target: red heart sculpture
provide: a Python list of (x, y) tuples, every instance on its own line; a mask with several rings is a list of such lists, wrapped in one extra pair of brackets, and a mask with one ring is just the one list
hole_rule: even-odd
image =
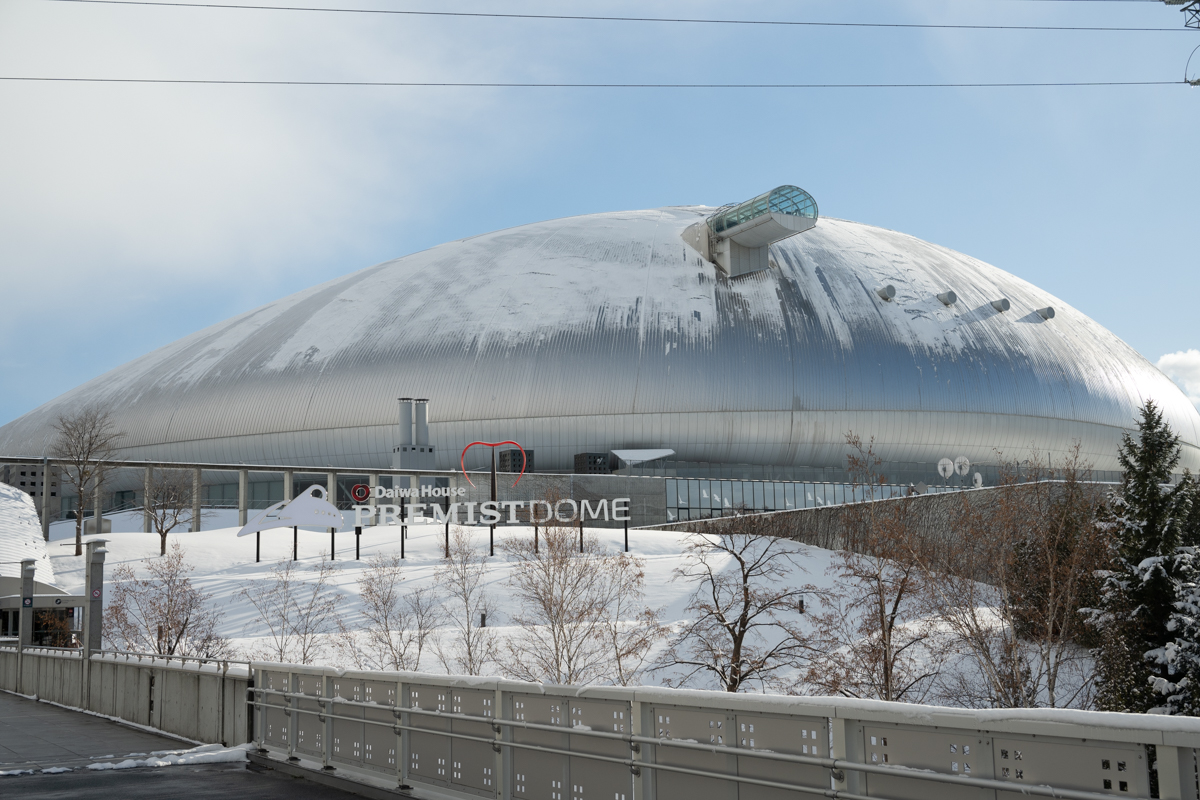
[(464, 448), (460, 457), (460, 467), (464, 476), (474, 488), (474, 484), (465, 470), (465, 453), (472, 447), (476, 445), (488, 446), (493, 448), (506, 444), (515, 446), (521, 451), (523, 460), (522, 469), (517, 479), (512, 486), (515, 487), (523, 476), (527, 463), (527, 458), (523, 447), (514, 441), (507, 441), (495, 443), (477, 441), (469, 444)]

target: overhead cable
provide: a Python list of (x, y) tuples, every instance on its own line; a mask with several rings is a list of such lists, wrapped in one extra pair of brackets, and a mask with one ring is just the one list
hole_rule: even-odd
[(0, 76), (0, 81), (27, 82), (196, 85), (307, 86), (449, 88), (562, 88), (585, 89), (912, 89), (935, 88), (1039, 88), (1062, 87), (1133, 87), (1187, 85), (1187, 81), (1122, 81), (947, 83), (829, 83), (797, 84), (625, 83), (542, 83), (494, 82), (348, 81), (258, 80), (120, 78), (28, 76)]
[(775, 20), (753, 20), (718, 18), (689, 18), (478, 12), (380, 9), (261, 5), (229, 3), (173, 2), (166, 0), (43, 0), (49, 2), (101, 5), (302, 12), (390, 15), (418, 17), (515, 19), (519, 20), (586, 21), (758, 26), (912, 29), (1107, 32), (1178, 32), (1181, 28), (1169, 27), (1159, 28), (1139, 27), (963, 24), (858, 22)]

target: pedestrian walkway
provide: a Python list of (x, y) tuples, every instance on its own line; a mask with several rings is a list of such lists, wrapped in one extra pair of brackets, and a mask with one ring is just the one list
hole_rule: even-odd
[(363, 800), (345, 792), (244, 763), (210, 764), (98, 771), (85, 769), (89, 763), (121, 761), (130, 756), (141, 758), (154, 751), (187, 749), (194, 745), (174, 738), (0, 691), (0, 773), (22, 771), (19, 775), (0, 775), (0, 798), (27, 800), (156, 800), (171, 797), (185, 797), (189, 800), (310, 800)]
[(122, 758), (131, 753), (149, 753), (156, 750), (189, 748), (193, 745), (171, 737), (140, 730), (95, 716), (62, 708), (0, 691), (0, 771), (83, 767), (90, 763)]

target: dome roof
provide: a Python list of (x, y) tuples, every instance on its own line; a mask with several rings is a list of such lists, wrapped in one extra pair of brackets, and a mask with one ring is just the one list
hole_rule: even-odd
[(713, 213), (711, 208), (690, 207), (598, 214), (537, 223), (460, 240), (355, 272), (222, 322), (121, 366), (0, 428), (0, 453), (41, 453), (56, 413), (84, 403), (112, 404), (128, 458), (387, 468), (396, 439), (397, 396), (430, 397), (431, 434), (441, 468), (456, 466), (459, 449), (469, 441), (514, 439), (535, 452), (538, 469), (570, 469), (574, 453), (627, 448), (671, 448), (685, 461), (844, 467), (846, 430), (872, 437), (885, 460), (933, 463), (945, 456), (992, 462), (996, 451), (1024, 456), (1031, 446), (1055, 456), (1079, 440), (1096, 469), (1115, 469), (1120, 434), (1133, 426), (1139, 405), (1153, 398), (1186, 444), (1182, 466), (1200, 469), (1200, 415), (1177, 387), (1137, 352), (1091, 319), (1038, 288), (986, 263), (904, 234), (826, 217), (807, 232), (770, 246), (770, 269), (729, 279), (680, 238), (685, 228)]

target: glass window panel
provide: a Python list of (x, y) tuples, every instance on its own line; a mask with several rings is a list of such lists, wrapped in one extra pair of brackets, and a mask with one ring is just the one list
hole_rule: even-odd
[(792, 483), (786, 484), (786, 507), (789, 509), (797, 509), (796, 484)]
[(678, 517), (678, 510), (674, 508), (667, 508), (667, 522), (673, 522), (677, 521)]
[(700, 482), (696, 480), (688, 480), (688, 488), (689, 500), (688, 504), (690, 508), (698, 508), (701, 506), (700, 499)]
[(677, 492), (677, 505), (680, 507), (686, 507), (689, 505), (688, 488), (688, 481), (684, 480), (676, 480)]
[(666, 504), (668, 509), (678, 507), (678, 496), (676, 486), (676, 481), (673, 479), (666, 479)]
[(732, 484), (732, 504), (735, 509), (740, 508), (743, 504), (743, 499), (742, 482), (738, 481), (734, 481)]
[(836, 484), (834, 487), (834, 502), (837, 504), (841, 504), (845, 502), (845, 485), (841, 484)]
[(700, 498), (699, 506), (702, 508), (711, 508), (710, 481), (706, 480), (699, 481), (700, 493)]
[(825, 506), (825, 484), (814, 484), (814, 501), (816, 506)]
[(710, 500), (709, 507), (714, 508), (719, 508), (721, 505), (720, 492), (721, 494), (721, 482), (717, 480), (710, 481)]
[(729, 509), (733, 508), (733, 498), (732, 494), (734, 485), (732, 481), (722, 481), (722, 508)]
[(764, 499), (764, 488), (762, 482), (753, 482), (753, 493), (754, 503), (753, 508), (756, 510), (765, 510)]

